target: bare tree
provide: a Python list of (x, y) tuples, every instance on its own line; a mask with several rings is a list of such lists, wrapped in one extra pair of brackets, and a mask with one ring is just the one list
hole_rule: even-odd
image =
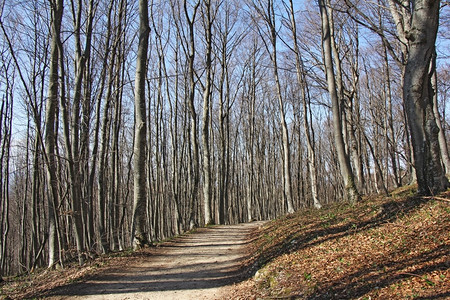
[[(60, 99), (63, 118), (64, 137), (69, 175), (73, 220), (75, 225), (73, 228), (76, 242), (79, 263), (80, 265), (84, 263), (83, 253), (84, 245), (82, 205), (81, 198), (82, 194), (81, 189), (80, 158), (80, 115), (83, 79), (85, 74), (86, 61), (89, 57), (90, 53), (92, 30), (92, 25), (94, 14), (94, 2), (90, 1), (87, 25), (86, 46), (82, 50), (81, 39), (81, 29), (83, 2), (79, 0), (76, 4), (72, 0), (71, 5), (74, 23), (75, 49), (75, 68), (76, 72), (75, 81), (75, 89), (73, 98), (72, 113), (72, 117), (70, 121), (69, 110), (70, 103), (66, 100), (65, 83), (64, 79), (61, 84), (61, 95)], [(62, 77), (65, 76), (63, 68), (64, 64), (63, 57), (63, 48), (60, 44), (60, 65)]]
[(340, 101), (337, 91), (333, 64), (332, 41), (333, 36), (331, 35), (328, 11), (327, 12), (328, 1), (324, 0), (318, 0), (322, 24), (322, 37), (323, 57), (325, 68), (329, 94), (332, 102), (333, 124), (333, 131), (336, 149), (342, 176), (344, 181), (346, 196), (349, 201), (353, 203), (359, 200), (360, 196), (355, 183), (355, 179), (352, 171), (348, 154), (346, 151), (342, 131), (342, 112), (340, 109)]
[(203, 154), (202, 158), (203, 162), (203, 178), (204, 220), (206, 226), (214, 223), (212, 216), (211, 206), (212, 202), (212, 193), (211, 189), (212, 187), (211, 168), (210, 145), (210, 139), (209, 135), (210, 129), (210, 108), (212, 84), (212, 35), (213, 19), (210, 0), (205, 0), (202, 7), (203, 13), (203, 19), (206, 43), (205, 64), (206, 71), (205, 82), (203, 85), (203, 103), (202, 126), (202, 148)]
[(146, 215), (147, 197), (146, 186), (147, 182), (146, 167), (146, 148), (147, 138), (145, 86), (145, 82), (147, 70), (147, 54), (150, 29), (149, 25), (148, 8), (148, 0), (139, 0), (139, 42), (136, 68), (135, 89), (135, 131), (134, 154), (134, 191), (133, 214), (132, 244), (135, 249), (142, 247), (148, 243), (148, 234), (146, 231)]
[(197, 11), (201, 2), (199, 0), (194, 3), (191, 17), (189, 14), (187, 1), (183, 0), (183, 6), (185, 15), (188, 26), (188, 34), (189, 36), (187, 42), (188, 67), (189, 95), (187, 100), (191, 119), (190, 122), (191, 126), (190, 133), (190, 144), (192, 148), (192, 159), (191, 166), (193, 179), (190, 203), (190, 209), (189, 228), (192, 229), (197, 225), (196, 218), (196, 208), (200, 178), (200, 158), (199, 153), (197, 115), (194, 102), (196, 85), (194, 64), (195, 58), (195, 35), (194, 24), (196, 17)]
[(396, 33), (395, 39), (398, 39), (401, 52), (399, 56), (387, 37), (387, 31), (382, 22), (378, 26), (371, 18), (350, 1), (346, 0), (347, 5), (356, 11), (363, 20), (359, 22), (380, 36), (384, 45), (394, 59), (401, 65), (402, 73), (403, 98), (410, 135), (413, 155), (411, 164), (413, 164), (419, 187), (419, 193), (428, 194), (443, 190), (448, 184), (441, 162), (441, 153), (438, 136), (439, 129), (433, 110), (433, 100), (434, 90), (431, 80), (435, 67), (433, 59), (438, 26), (440, 1), (415, 1), (407, 0), (401, 1), (387, 0), (388, 8), (394, 22)]
[[(441, 121), (441, 117), (439, 112), (438, 97), (439, 92), (438, 91), (438, 87), (437, 72), (435, 68), (434, 69), (431, 80), (432, 84), (432, 87), (434, 91), (433, 98), (433, 111), (435, 118), (437, 127), (439, 128), (439, 134), (438, 136), (441, 155), (443, 164), (445, 171), (446, 177), (450, 179), (450, 158), (447, 144), (446, 139), (444, 128)], [(435, 65), (435, 60), (436, 58), (434, 54), (433, 59), (433, 65)]]
[(292, 35), (293, 43), (293, 47), (292, 49), (295, 55), (295, 59), (297, 78), (300, 88), (303, 107), (303, 127), (305, 134), (307, 145), (307, 151), (311, 185), (311, 193), (314, 207), (319, 208), (321, 207), (318, 197), (317, 169), (316, 160), (316, 153), (314, 145), (314, 132), (312, 127), (309, 122), (310, 107), (309, 94), (306, 79), (303, 61), (298, 43), (297, 32), (297, 28), (294, 8), (292, 0), (289, 0), (289, 6), (286, 6), (286, 11), (288, 12), (290, 20), (290, 28)]
[(437, 127), (433, 108), (434, 91), (431, 81), (432, 76), (435, 70), (435, 64), (433, 64), (433, 56), (435, 52), (435, 43), (438, 29), (440, 1), (432, 0), (418, 0), (413, 3), (412, 11), (411, 30), (407, 32), (406, 36), (408, 44), (408, 56), (405, 68), (403, 89), (406, 112), (411, 133), (416, 173), (417, 173), (418, 193), (430, 195), (445, 190), (449, 184), (442, 167), (438, 137), (439, 128)]
[[(262, 19), (267, 28), (270, 46), (265, 42), (265, 45), (270, 57), (273, 67), (273, 73), (277, 92), (277, 97), (280, 114), (280, 121), (282, 132), (283, 160), (283, 177), (284, 181), (283, 183), (285, 200), (287, 204), (287, 212), (292, 213), (295, 211), (293, 206), (292, 195), (291, 162), (290, 145), (288, 128), (286, 118), (286, 112), (285, 103), (283, 98), (278, 65), (277, 50), (277, 38), (278, 40), (276, 25), (276, 17), (274, 7), (274, 2), (270, 0), (266, 2), (258, 0), (254, 2), (254, 6), (258, 14)], [(263, 33), (260, 33), (261, 37), (264, 41)]]
[(14, 97), (13, 93), (14, 87), (14, 77), (12, 76), (14, 67), (11, 58), (6, 58), (3, 52), (0, 56), (1, 61), (0, 70), (2, 74), (0, 81), (5, 88), (0, 94), (1, 99), (0, 110), (0, 211), (0, 229), (2, 233), (0, 240), (0, 283), (3, 275), (8, 275), (9, 264), (7, 264), (8, 257), (7, 252), (9, 242), (8, 241), (11, 220), (10, 215), (11, 208), (10, 191), (10, 171), (11, 149), (12, 126)]
[(56, 139), (55, 135), (56, 131), (55, 125), (56, 119), (56, 113), (58, 105), (59, 65), (60, 46), (61, 42), (60, 38), (61, 26), (64, 5), (62, 0), (50, 0), (51, 14), (51, 37), (52, 35), (51, 45), (48, 95), (45, 116), (45, 130), (44, 139), (46, 154), (47, 176), (51, 191), (48, 203), (48, 230), (49, 240), (48, 268), (53, 267), (58, 261), (58, 233), (57, 222), (58, 215), (57, 208), (59, 203), (58, 184), (58, 180), (56, 170)]

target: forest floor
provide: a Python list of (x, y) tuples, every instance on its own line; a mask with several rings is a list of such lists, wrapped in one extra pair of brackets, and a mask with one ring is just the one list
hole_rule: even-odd
[(320, 210), (311, 209), (300, 211), (268, 223), (260, 230), (250, 246), (254, 257), (250, 258), (256, 273), (252, 278), (237, 284), (229, 289), (228, 299), (356, 299), (360, 300), (383, 299), (450, 299), (450, 190), (434, 197), (415, 197), (415, 186), (407, 186), (396, 190), (388, 196), (377, 195), (364, 197), (362, 201), (354, 205), (339, 203), (326, 205)]
[(305, 209), (269, 222), (258, 222), (228, 226), (216, 226), (204, 228), (138, 252), (122, 252), (92, 261), (89, 266), (82, 267), (70, 266), (63, 270), (47, 271), (15, 278), (9, 278), (0, 287), (0, 299), (44, 298), (57, 299), (359, 299), (363, 300), (380, 299), (450, 299), (450, 191), (431, 197), (416, 197), (414, 187), (404, 187), (393, 192), (388, 196), (368, 196), (355, 205), (340, 203), (325, 205), (321, 210)]

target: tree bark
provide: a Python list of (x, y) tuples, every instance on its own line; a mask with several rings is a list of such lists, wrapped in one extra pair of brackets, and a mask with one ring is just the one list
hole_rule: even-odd
[(56, 159), (55, 155), (56, 141), (55, 137), (56, 133), (55, 125), (56, 119), (56, 113), (58, 105), (59, 65), (59, 49), (61, 26), (63, 11), (63, 0), (53, 0), (51, 3), (51, 49), (50, 58), (49, 81), (48, 92), (45, 116), (46, 123), (44, 135), (44, 140), (46, 157), (47, 173), (48, 182), (50, 187), (50, 191), (48, 201), (48, 232), (49, 236), (48, 255), (48, 267), (51, 268), (57, 263), (58, 256), (57, 229), (57, 216), (58, 218), (57, 208), (59, 203), (58, 186), (58, 180), (56, 172)]
[(189, 15), (186, 0), (183, 1), (185, 15), (187, 20), (189, 29), (188, 34), (189, 34), (188, 45), (188, 81), (189, 86), (188, 105), (191, 119), (190, 122), (191, 128), (189, 138), (193, 156), (191, 164), (192, 172), (192, 189), (191, 193), (190, 206), (189, 229), (193, 229), (197, 226), (196, 215), (196, 211), (198, 191), (200, 180), (200, 157), (199, 155), (197, 115), (194, 102), (195, 98), (195, 92), (196, 86), (194, 65), (195, 55), (195, 37), (194, 24), (197, 12), (200, 2), (196, 2), (193, 8), (192, 18)]
[(205, 225), (210, 225), (214, 223), (211, 212), (212, 195), (211, 192), (211, 165), (209, 133), (210, 128), (209, 124), (210, 118), (210, 104), (211, 100), (212, 74), (212, 28), (211, 5), (210, 0), (204, 0), (204, 10), (203, 14), (205, 30), (206, 48), (206, 75), (203, 94), (203, 103), (202, 126), (203, 174), (203, 190), (204, 212), (204, 219)]
[(139, 0), (139, 18), (140, 22), (139, 31), (139, 42), (136, 68), (135, 89), (135, 126), (134, 159), (134, 192), (133, 215), (132, 244), (134, 249), (141, 248), (148, 243), (148, 234), (146, 231), (146, 213), (147, 201), (146, 182), (147, 182), (146, 167), (147, 131), (146, 120), (145, 82), (147, 70), (147, 54), (150, 29), (149, 25), (148, 8), (148, 0)]
[(449, 184), (442, 167), (438, 138), (439, 129), (437, 125), (433, 111), (433, 98), (435, 92), (432, 87), (431, 78), (435, 68), (432, 59), (435, 52), (435, 43), (438, 29), (440, 0), (416, 0), (413, 7), (411, 29), (407, 34), (409, 53), (405, 68), (403, 92), (408, 122), (410, 129), (419, 194), (432, 195), (446, 189)]

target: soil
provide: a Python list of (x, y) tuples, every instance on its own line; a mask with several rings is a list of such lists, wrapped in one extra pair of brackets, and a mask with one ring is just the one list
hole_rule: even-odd
[(195, 233), (186, 235), (165, 243), (144, 250), (140, 256), (122, 261), (116, 265), (113, 264), (95, 275), (82, 282), (75, 283), (57, 288), (47, 293), (48, 299), (218, 299), (226, 297), (229, 285), (246, 279), (249, 275), (244, 263), (250, 257), (246, 246), (251, 242), (251, 233), (264, 223), (260, 222), (249, 223), (227, 226), (217, 226), (200, 229)]

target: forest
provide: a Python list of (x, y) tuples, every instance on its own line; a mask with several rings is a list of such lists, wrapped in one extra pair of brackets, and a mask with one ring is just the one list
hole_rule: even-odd
[(309, 207), (317, 208), (338, 201), (356, 203), (364, 195), (389, 193), (392, 189), (417, 182), (419, 195), (431, 195), (449, 188), (450, 161), (446, 137), (449, 133), (450, 62), (450, 13), (448, 1), (426, 0), (243, 0), (0, 0), (0, 250), (0, 277), (30, 272), (40, 267), (63, 267), (67, 262), (76, 261), (80, 264), (103, 253), (146, 246), (201, 226), (273, 219)]

